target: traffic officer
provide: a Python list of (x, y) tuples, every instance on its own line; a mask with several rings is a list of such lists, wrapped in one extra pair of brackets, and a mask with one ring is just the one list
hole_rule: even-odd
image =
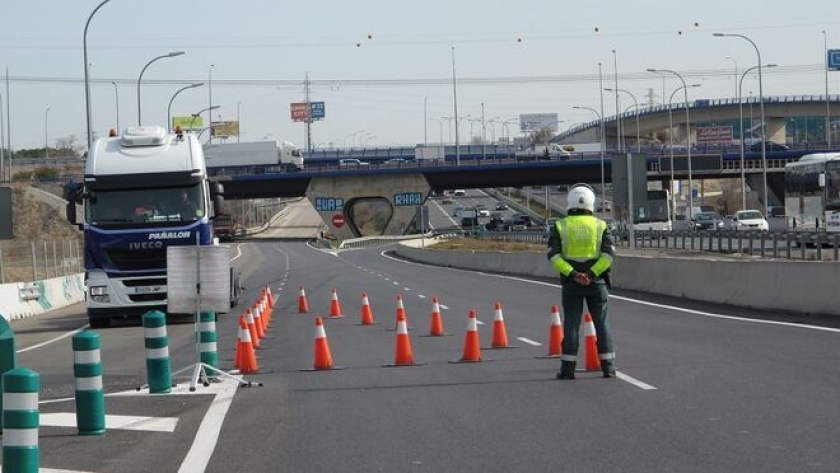
[(607, 319), (609, 276), (614, 250), (611, 233), (606, 222), (593, 216), (595, 197), (593, 189), (588, 184), (576, 184), (569, 189), (567, 204), (567, 217), (558, 221), (550, 230), (547, 256), (553, 267), (562, 277), (562, 304), (564, 312), (564, 336), (562, 344), (561, 370), (557, 375), (557, 379), (574, 379), (579, 345), (579, 333), (584, 301), (593, 319), (597, 338), (597, 347), (604, 378), (615, 377), (614, 352)]

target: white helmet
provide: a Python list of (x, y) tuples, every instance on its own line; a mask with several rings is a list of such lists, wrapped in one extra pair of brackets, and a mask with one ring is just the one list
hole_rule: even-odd
[(575, 184), (569, 191), (567, 198), (567, 210), (578, 209), (594, 212), (595, 194), (591, 186), (587, 184)]

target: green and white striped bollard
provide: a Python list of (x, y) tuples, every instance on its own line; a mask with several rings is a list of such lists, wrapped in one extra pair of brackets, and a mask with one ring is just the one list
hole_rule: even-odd
[(38, 404), (40, 384), (38, 373), (26, 368), (17, 368), (9, 371), (2, 376), (4, 388), (3, 396), (4, 400), (4, 409), (2, 413), (2, 421), (4, 425), (3, 440), (3, 470), (7, 472), (24, 473), (37, 473), (39, 469), (39, 417)]
[(74, 356), (75, 395), (77, 428), (80, 435), (104, 435), (106, 429), (105, 422), (105, 414), (104, 391), (102, 379), (101, 347), (99, 334), (91, 331), (83, 331), (73, 336), (72, 345)]
[[(16, 367), (16, 354), (14, 332), (5, 317), (0, 314), (0, 413), (2, 413), (3, 407), (2, 394), (3, 390), (2, 375), (6, 372)], [(0, 421), (0, 434), (2, 434), (2, 421)]]
[[(199, 343), (200, 359), (201, 363), (205, 364), (214, 368), (218, 368), (218, 355), (216, 325), (215, 320), (216, 316), (215, 312), (200, 312), (199, 335)], [(208, 373), (208, 377), (211, 377), (211, 373)]]
[(168, 340), (165, 314), (159, 311), (149, 311), (143, 315), (143, 324), (145, 332), (145, 348), (148, 384), (150, 393), (171, 393), (172, 381), (171, 367), (168, 348)]

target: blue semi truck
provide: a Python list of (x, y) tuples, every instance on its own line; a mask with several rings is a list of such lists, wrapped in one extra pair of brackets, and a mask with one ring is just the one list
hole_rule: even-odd
[[(213, 234), (213, 215), (223, 213), (223, 189), (221, 185), (208, 179), (202, 146), (195, 135), (177, 131), (171, 135), (159, 126), (129, 127), (122, 135), (99, 139), (88, 153), (83, 183), (68, 191), (67, 218), (83, 230), (87, 313), (91, 327), (99, 328), (108, 326), (113, 318), (141, 315), (151, 309), (166, 311), (167, 285), (166, 248), (173, 245), (211, 245), (217, 242)], [(238, 272), (231, 268), (231, 308), (238, 302), (240, 287)], [(84, 204), (84, 222), (77, 223), (76, 204)]]

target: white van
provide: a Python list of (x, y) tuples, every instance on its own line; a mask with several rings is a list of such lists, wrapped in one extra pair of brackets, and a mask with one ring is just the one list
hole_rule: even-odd
[(466, 190), (464, 189), (456, 189), (453, 191), (453, 195), (457, 197), (460, 196), (466, 196)]

